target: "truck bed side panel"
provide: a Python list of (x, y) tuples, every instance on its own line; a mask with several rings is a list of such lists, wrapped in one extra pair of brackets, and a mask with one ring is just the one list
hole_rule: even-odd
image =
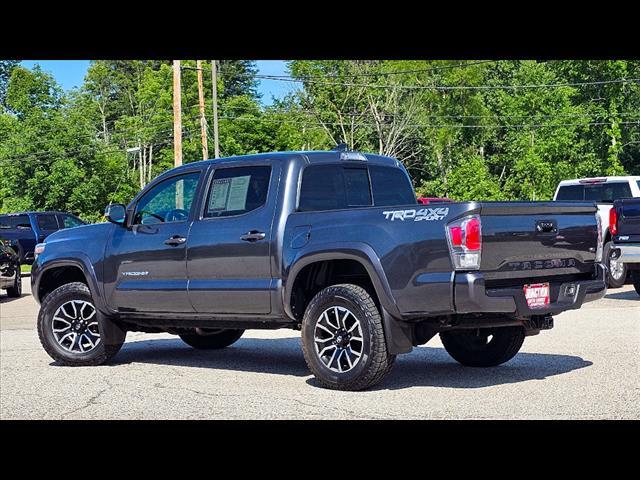
[[(290, 215), (286, 226), (284, 242), (284, 267), (285, 274), (294, 262), (317, 245), (334, 244), (338, 249), (340, 242), (363, 242), (372, 247), (380, 261), (395, 302), (400, 312), (404, 315), (428, 311), (432, 313), (444, 313), (453, 311), (453, 271), (445, 233), (445, 224), (462, 215), (478, 210), (478, 203), (455, 203), (429, 207), (445, 209), (438, 212), (447, 214), (430, 216), (431, 220), (417, 220), (409, 214), (403, 221), (399, 218), (391, 219), (392, 215), (384, 212), (411, 210), (419, 211), (426, 207), (411, 205), (400, 207), (380, 207), (322, 212), (301, 212)], [(299, 246), (299, 240), (295, 242), (296, 233), (305, 226), (310, 226), (310, 234), (306, 244)]]

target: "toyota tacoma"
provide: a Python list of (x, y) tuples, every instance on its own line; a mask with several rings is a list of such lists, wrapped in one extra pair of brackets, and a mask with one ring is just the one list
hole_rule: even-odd
[(190, 163), (163, 173), (144, 188), (129, 205), (111, 204), (105, 211), (108, 222), (58, 231), (36, 246), (31, 278), (33, 295), (40, 304), (38, 331), (43, 348), (54, 360), (67, 365), (96, 365), (109, 361), (121, 348), (127, 331), (169, 332), (196, 349), (219, 349), (235, 343), (246, 329), (301, 329), (303, 356), (319, 384), (332, 389), (361, 390), (378, 383), (389, 371), (396, 357), (439, 335), (447, 352), (462, 365), (491, 368), (515, 357), (526, 337), (553, 327), (553, 315), (602, 297), (606, 292), (600, 247), (601, 231), (594, 202), (432, 202), (418, 205), (408, 173), (398, 159), (343, 150), (321, 152), (285, 152), (234, 157)]

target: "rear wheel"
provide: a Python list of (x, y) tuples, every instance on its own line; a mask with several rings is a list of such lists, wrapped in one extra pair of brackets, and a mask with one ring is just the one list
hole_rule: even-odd
[(607, 268), (607, 286), (610, 288), (621, 288), (625, 283), (627, 273), (627, 269), (625, 264), (616, 259), (612, 258), (613, 248), (613, 242), (610, 241), (605, 244), (603, 251), (603, 258), (605, 259)]
[(20, 297), (22, 294), (22, 281), (20, 265), (18, 263), (16, 277), (14, 283), (12, 287), (7, 288), (6, 292), (9, 297), (16, 298)]
[(525, 337), (525, 333), (523, 327), (502, 327), (491, 329), (478, 329), (441, 332), (440, 337), (445, 349), (455, 360), (464, 365), (475, 367), (490, 367), (502, 364), (513, 358), (521, 348)]
[(321, 385), (330, 389), (355, 391), (365, 389), (379, 383), (389, 371), (396, 357), (388, 353), (380, 313), (370, 295), (361, 287), (349, 284), (329, 286), (317, 294), (311, 301), (306, 309), (302, 324), (302, 343), (304, 358), (309, 368)]
[(194, 348), (199, 349), (221, 349), (231, 345), (241, 338), (244, 332), (242, 329), (219, 329), (213, 330), (213, 329), (200, 334), (196, 333), (190, 334), (183, 334), (179, 336), (185, 343)]

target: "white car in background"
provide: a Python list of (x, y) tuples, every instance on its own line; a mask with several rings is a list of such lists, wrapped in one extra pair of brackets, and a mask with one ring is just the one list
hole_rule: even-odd
[(611, 177), (587, 178), (561, 181), (556, 190), (553, 200), (564, 201), (595, 201), (598, 207), (598, 211), (601, 221), (603, 236), (603, 262), (607, 267), (607, 283), (610, 288), (618, 288), (625, 284), (627, 270), (625, 265), (612, 257), (611, 253), (612, 247), (611, 234), (609, 230), (609, 217), (613, 202), (618, 199), (640, 197), (640, 176), (613, 176)]

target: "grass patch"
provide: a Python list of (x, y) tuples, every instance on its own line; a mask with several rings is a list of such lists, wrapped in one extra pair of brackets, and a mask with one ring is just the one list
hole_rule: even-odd
[(24, 273), (30, 273), (31, 271), (31, 265), (22, 264), (21, 267), (21, 272)]

